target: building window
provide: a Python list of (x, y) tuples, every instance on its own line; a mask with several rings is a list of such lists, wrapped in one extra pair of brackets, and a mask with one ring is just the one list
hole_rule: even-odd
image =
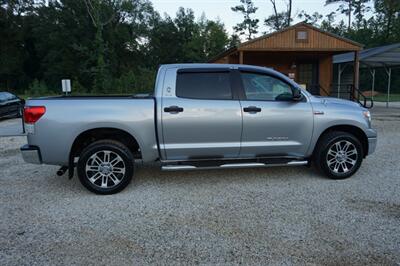
[(296, 29), (296, 42), (308, 42), (308, 30), (306, 29)]

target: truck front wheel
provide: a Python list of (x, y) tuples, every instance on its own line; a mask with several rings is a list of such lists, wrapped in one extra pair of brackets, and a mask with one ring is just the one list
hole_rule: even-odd
[(363, 152), (361, 143), (355, 136), (347, 132), (333, 131), (324, 135), (319, 142), (314, 154), (314, 161), (316, 166), (319, 170), (330, 178), (335, 179), (344, 179), (353, 175), (360, 167), (363, 159)]
[(111, 140), (100, 140), (92, 143), (83, 150), (78, 161), (77, 170), (80, 181), (88, 190), (98, 194), (113, 194), (121, 191), (129, 184), (133, 176), (134, 168), (134, 157), (128, 148), (123, 144), (117, 141)]

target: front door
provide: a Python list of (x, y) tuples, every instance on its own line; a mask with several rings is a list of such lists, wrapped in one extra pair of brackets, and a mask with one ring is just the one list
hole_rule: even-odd
[(184, 69), (176, 72), (176, 78), (170, 81), (171, 84), (165, 83), (164, 87), (171, 90), (172, 97), (164, 97), (162, 100), (162, 117), (163, 143), (160, 147), (164, 149), (167, 160), (187, 160), (223, 158), (233, 158), (239, 155), (242, 126), (241, 110), (239, 101), (232, 92), (231, 85), (231, 73), (229, 69), (214, 69), (207, 70), (203, 69), (198, 70), (194, 69)]
[(301, 157), (306, 155), (311, 140), (313, 127), (313, 115), (310, 103), (306, 101), (294, 101), (291, 99), (292, 93), (292, 86), (278, 77), (268, 74), (242, 71), (241, 74), (245, 100), (241, 100), (243, 119), (243, 130), (240, 157), (288, 156)]
[(299, 84), (303, 85), (310, 93), (315, 95), (319, 95), (319, 91), (318, 68), (318, 64), (316, 63), (299, 63), (297, 67), (297, 77), (296, 82)]

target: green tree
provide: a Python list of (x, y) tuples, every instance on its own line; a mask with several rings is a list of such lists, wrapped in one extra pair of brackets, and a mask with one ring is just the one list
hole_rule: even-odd
[(1, 38), (0, 45), (0, 87), (9, 90), (14, 90), (26, 86), (31, 80), (24, 70), (26, 66), (25, 63), (29, 56), (27, 52), (27, 40), (29, 37), (26, 31), (27, 27), (27, 22), (26, 18), (33, 10), (33, 1), (27, 0), (0, 0), (0, 34)]
[(240, 37), (236, 34), (232, 34), (229, 39), (229, 47), (235, 47), (239, 45), (240, 43)]
[(354, 0), (353, 3), (353, 12), (355, 19), (355, 25), (356, 29), (359, 29), (365, 26), (365, 12), (366, 14), (369, 10), (370, 12), (370, 7), (366, 5), (371, 0)]
[(305, 22), (310, 24), (313, 25), (317, 25), (317, 24), (323, 17), (324, 16), (317, 12), (312, 13), (314, 14), (310, 14), (306, 13), (303, 9), (298, 15), (299, 18)]
[(339, 11), (343, 14), (346, 14), (348, 17), (348, 23), (347, 28), (348, 26), (348, 32), (351, 28), (351, 26), (352, 20), (351, 22), (352, 14), (353, 4), (354, 0), (326, 0), (325, 4), (327, 5), (336, 3), (340, 3), (338, 10)]
[(174, 20), (175, 25), (177, 29), (177, 39), (175, 43), (176, 45), (180, 46), (179, 61), (187, 63), (194, 62), (198, 62), (202, 60), (201, 54), (202, 50), (201, 42), (199, 38), (200, 34), (200, 29), (199, 25), (195, 21), (194, 11), (191, 9), (185, 9), (181, 7), (178, 11)]
[(147, 67), (157, 66), (161, 64), (171, 63), (175, 63), (179, 62), (181, 56), (179, 55), (182, 51), (181, 44), (177, 42), (178, 34), (178, 30), (171, 17), (167, 16), (163, 18), (158, 14), (154, 14), (151, 20), (150, 24), (150, 28), (147, 39), (147, 45), (142, 49), (145, 53), (147, 60)]
[(389, 40), (398, 41), (400, 37), (399, 35), (395, 36), (398, 38), (391, 38), (393, 33), (399, 32), (400, 16), (400, 0), (375, 0), (374, 5), (377, 15), (376, 15), (378, 22), (381, 26), (384, 33), (385, 40)]
[(215, 21), (209, 20), (205, 17), (205, 14), (203, 14), (198, 24), (200, 28), (200, 35), (198, 41), (202, 42), (203, 48), (202, 46), (203, 62), (211, 58), (224, 50), (228, 47), (229, 42), (229, 38), (223, 23), (219, 20)]
[(264, 24), (269, 28), (273, 29), (274, 30), (280, 30), (287, 27), (291, 25), (292, 19), (292, 0), (288, 0), (286, 3), (286, 10), (282, 12), (278, 12), (277, 6), (276, 4), (276, 0), (270, 0), (271, 4), (272, 4), (273, 10), (274, 13), (268, 17), (264, 20)]
[(243, 15), (244, 19), (241, 23), (239, 23), (235, 26), (234, 27), (235, 32), (239, 34), (240, 36), (245, 35), (247, 40), (251, 40), (253, 36), (253, 35), (258, 33), (258, 27), (259, 19), (256, 19), (252, 18), (252, 15), (255, 14), (258, 9), (258, 8), (254, 6), (254, 4), (252, 0), (239, 0), (242, 4), (231, 8), (232, 11), (241, 13)]
[(83, 0), (86, 6), (87, 12), (91, 19), (93, 25), (95, 29), (95, 36), (94, 41), (95, 47), (96, 61), (96, 65), (94, 71), (95, 78), (94, 81), (94, 89), (98, 92), (105, 92), (106, 88), (106, 81), (110, 79), (109, 73), (106, 69), (105, 54), (105, 42), (103, 36), (103, 32), (104, 28), (114, 20), (119, 9), (122, 1), (91, 0)]

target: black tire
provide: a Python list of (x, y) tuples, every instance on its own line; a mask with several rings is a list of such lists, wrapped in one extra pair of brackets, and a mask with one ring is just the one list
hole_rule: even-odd
[[(318, 143), (314, 153), (314, 163), (317, 169), (331, 179), (344, 179), (353, 175), (360, 168), (363, 158), (363, 149), (359, 140), (353, 135), (349, 133), (340, 131), (331, 131), (322, 136)], [(336, 147), (339, 142), (339, 147), (343, 147), (343, 149)], [(335, 154), (335, 150), (339, 150), (339, 152)], [(357, 154), (354, 154), (356, 150)]]
[[(123, 144), (117, 141), (111, 140), (101, 140), (94, 142), (85, 148), (82, 152), (79, 159), (77, 167), (78, 176), (82, 185), (91, 191), (97, 194), (112, 194), (117, 193), (124, 189), (131, 181), (134, 173), (134, 157), (128, 148)], [(102, 160), (104, 162), (100, 164), (97, 158), (101, 157), (102, 153), (104, 156)], [(97, 170), (90, 170), (86, 171), (87, 169), (96, 168), (96, 164), (98, 165)], [(116, 165), (112, 166), (113, 161), (119, 161)], [(106, 160), (106, 152), (108, 155), (108, 160)], [(118, 169), (118, 173), (113, 171)]]

